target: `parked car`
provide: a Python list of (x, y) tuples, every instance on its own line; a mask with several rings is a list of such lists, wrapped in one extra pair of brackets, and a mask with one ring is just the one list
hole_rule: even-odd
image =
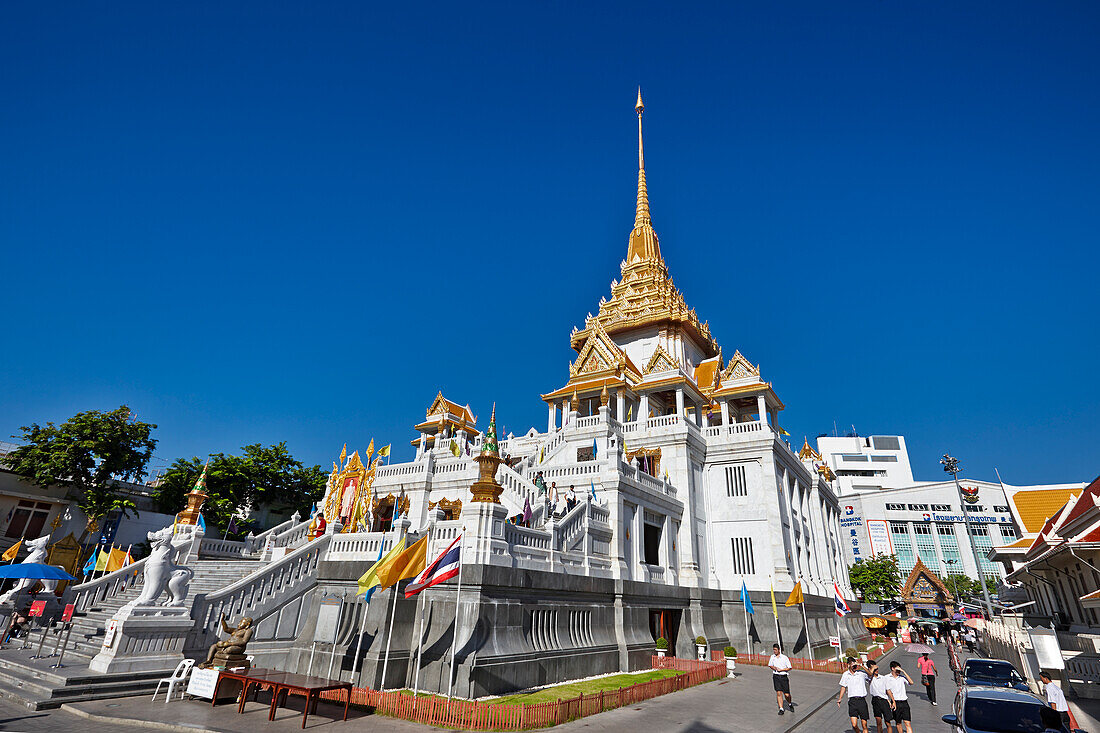
[(1012, 664), (1006, 660), (977, 658), (970, 658), (964, 663), (962, 676), (964, 686), (982, 686), (1009, 687), (1024, 691), (1030, 690), (1026, 680)]
[(1060, 714), (1048, 705), (1044, 699), (1032, 693), (1011, 688), (970, 686), (961, 688), (956, 698), (954, 713), (942, 716), (942, 721), (958, 728), (965, 733), (1086, 733), (1079, 729), (1069, 730), (1062, 722)]

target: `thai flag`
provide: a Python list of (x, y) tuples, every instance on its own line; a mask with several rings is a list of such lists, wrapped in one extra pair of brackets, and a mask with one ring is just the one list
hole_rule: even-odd
[(461, 564), (461, 544), (462, 536), (458, 535), (448, 548), (426, 567), (405, 589), (405, 598), (410, 598), (427, 588), (450, 579), (458, 575)]
[(835, 611), (838, 617), (843, 618), (846, 614), (851, 613), (851, 610), (841, 595), (838, 585), (834, 581), (834, 601)]

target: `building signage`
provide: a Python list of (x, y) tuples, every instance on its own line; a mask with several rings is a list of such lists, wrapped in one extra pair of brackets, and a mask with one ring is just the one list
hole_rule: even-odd
[(866, 520), (868, 537), (870, 545), (870, 552), (872, 556), (883, 555), (893, 555), (893, 550), (889, 532), (888, 522), (885, 520)]
[(220, 674), (218, 670), (210, 669), (200, 669), (196, 667), (192, 670), (186, 691), (191, 696), (209, 699), (213, 699), (214, 691)]
[(841, 646), (841, 640), (839, 636), (830, 636), (829, 638), (830, 646), (839, 649)]
[(45, 610), (46, 603), (45, 599), (40, 601), (33, 601), (30, 607), (28, 614), (29, 617), (41, 617)]

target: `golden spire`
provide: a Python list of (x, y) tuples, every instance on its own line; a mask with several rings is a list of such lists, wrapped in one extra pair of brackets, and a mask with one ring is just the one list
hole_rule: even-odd
[(627, 260), (628, 265), (638, 260), (661, 260), (658, 238), (652, 228), (645, 172), (642, 126), (642, 116), (645, 109), (639, 86), (635, 109), (638, 119), (638, 181), (635, 224), (629, 241)]

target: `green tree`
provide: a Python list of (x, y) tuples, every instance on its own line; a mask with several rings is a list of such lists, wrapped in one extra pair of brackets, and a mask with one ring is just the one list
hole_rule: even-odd
[[(306, 467), (289, 453), (284, 442), (268, 446), (253, 444), (242, 447), (243, 455), (239, 456), (220, 453), (210, 454), (206, 482), (207, 499), (202, 512), (208, 526), (224, 531), (233, 515), (242, 509), (264, 507), (275, 510), (297, 509), (305, 515), (312, 503), (322, 497), (327, 477), (319, 466)], [(179, 512), (186, 504), (186, 495), (194, 486), (206, 462), (198, 457), (176, 459), (159, 482), (154, 498), (160, 511), (171, 514)], [(239, 534), (249, 531), (244, 526)]]
[(78, 413), (60, 425), (48, 423), (44, 426), (36, 424), (20, 427), (21, 435), (12, 436), (23, 443), (5, 457), (5, 462), (14, 473), (42, 487), (59, 486), (68, 487), (77, 505), (88, 518), (80, 538), (81, 543), (108, 513), (117, 509), (125, 516), (138, 513), (135, 504), (120, 491), (117, 481), (141, 482), (146, 474), (146, 468), (157, 442), (150, 436), (156, 425), (135, 420), (127, 405), (110, 412), (90, 411)]
[(850, 585), (855, 589), (861, 591), (864, 600), (872, 602), (881, 602), (897, 597), (901, 583), (901, 578), (896, 555), (879, 554), (869, 559), (858, 559), (849, 569), (849, 577)]
[[(978, 580), (962, 574), (952, 574), (947, 576), (945, 583), (947, 587), (954, 595), (956, 599), (975, 598), (980, 598), (982, 595), (982, 589), (981, 584)], [(996, 594), (997, 579), (986, 576), (984, 579), (988, 590), (991, 595)]]

